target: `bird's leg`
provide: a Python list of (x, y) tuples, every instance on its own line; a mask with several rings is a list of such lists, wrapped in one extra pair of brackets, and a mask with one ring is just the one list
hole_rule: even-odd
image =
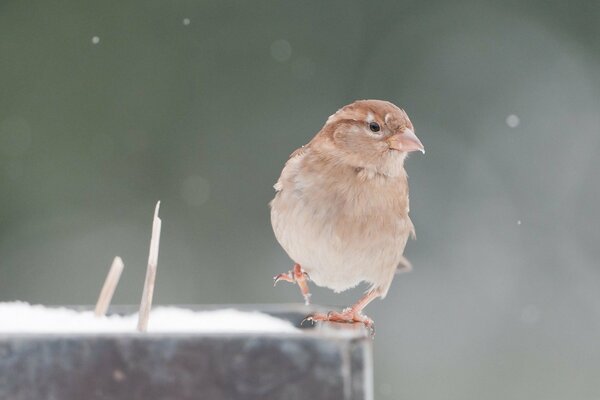
[(328, 313), (315, 313), (310, 315), (305, 319), (308, 321), (326, 321), (344, 323), (362, 323), (372, 332), (374, 332), (374, 325), (373, 321), (362, 313), (363, 309), (372, 301), (381, 295), (378, 289), (375, 289), (370, 291), (362, 297), (361, 297), (357, 303), (350, 307), (346, 308), (341, 312), (332, 311)]
[(306, 306), (310, 304), (310, 295), (308, 284), (309, 277), (307, 273), (303, 271), (299, 264), (295, 264), (294, 268), (286, 273), (279, 274), (274, 277), (274, 286), (280, 281), (285, 281), (298, 284), (305, 301)]

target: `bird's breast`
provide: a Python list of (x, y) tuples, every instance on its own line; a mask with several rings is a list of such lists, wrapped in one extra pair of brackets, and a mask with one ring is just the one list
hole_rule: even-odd
[(365, 280), (371, 282), (383, 279), (382, 274), (388, 277), (390, 269), (395, 269), (402, 255), (412, 224), (408, 216), (408, 195), (405, 181), (376, 175), (371, 177), (362, 176), (360, 170), (348, 169), (334, 173), (321, 173), (308, 169), (283, 182), (282, 188), (272, 203), (272, 223), (277, 238), (290, 257), (302, 265), (316, 283), (337, 290), (343, 290)]

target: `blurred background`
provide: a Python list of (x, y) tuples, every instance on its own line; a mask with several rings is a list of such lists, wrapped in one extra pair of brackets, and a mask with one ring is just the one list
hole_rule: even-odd
[[(376, 321), (375, 358), (375, 394), (377, 399), (600, 399), (600, 175), (600, 2), (596, 1), (458, 1), (360, 1), (244, 2), (240, 1), (0, 2), (0, 299), (52, 304), (93, 304), (113, 256), (122, 255), (126, 266), (114, 303), (134, 304), (141, 296), (154, 204), (161, 199), (163, 227), (155, 303), (280, 303), (301, 301), (297, 288), (283, 284), (272, 289), (272, 276), (293, 265), (272, 235), (267, 204), (275, 193), (272, 188), (289, 153), (307, 142), (335, 110), (357, 98), (386, 98), (407, 110), (428, 153), (414, 155), (406, 162), (411, 184), (411, 213), (419, 238), (406, 246), (415, 271), (397, 277), (386, 300), (374, 302), (366, 311)], [(313, 287), (315, 303), (347, 305), (359, 298), (364, 286), (340, 295)]]

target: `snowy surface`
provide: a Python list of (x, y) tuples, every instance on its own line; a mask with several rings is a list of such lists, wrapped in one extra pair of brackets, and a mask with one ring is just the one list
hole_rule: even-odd
[[(14, 333), (136, 333), (137, 314), (122, 316), (115, 315), (106, 317), (95, 317), (92, 311), (76, 311), (66, 308), (51, 308), (39, 305), (32, 305), (22, 302), (0, 303), (0, 334)], [(299, 333), (301, 329), (295, 328), (290, 322), (261, 313), (241, 311), (233, 309), (226, 309), (210, 311), (194, 311), (187, 309), (172, 307), (156, 307), (151, 313), (149, 321), (148, 332), (175, 333), (232, 333), (236, 332), (285, 333)]]

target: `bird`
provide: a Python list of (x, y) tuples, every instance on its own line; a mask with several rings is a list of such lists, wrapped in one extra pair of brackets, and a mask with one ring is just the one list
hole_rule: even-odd
[(413, 268), (403, 254), (408, 238), (415, 235), (415, 228), (409, 216), (409, 196), (408, 179), (404, 164), (408, 154), (417, 151), (425, 152), (424, 146), (416, 135), (414, 127), (406, 112), (390, 102), (381, 100), (358, 100), (341, 108), (327, 119), (324, 125), (309, 143), (295, 150), (289, 157), (274, 187), (275, 195), (270, 204), (271, 223), (276, 239), (295, 264), (290, 271), (276, 275), (273, 282), (287, 281), (298, 285), (306, 303), (310, 304), (309, 281), (338, 293), (366, 282), (370, 287), (355, 304), (340, 311), (310, 314), (306, 319), (313, 322), (363, 323), (368, 329), (374, 329), (374, 321), (363, 313), (364, 308), (376, 298), (385, 298), (397, 272), (408, 272)]

